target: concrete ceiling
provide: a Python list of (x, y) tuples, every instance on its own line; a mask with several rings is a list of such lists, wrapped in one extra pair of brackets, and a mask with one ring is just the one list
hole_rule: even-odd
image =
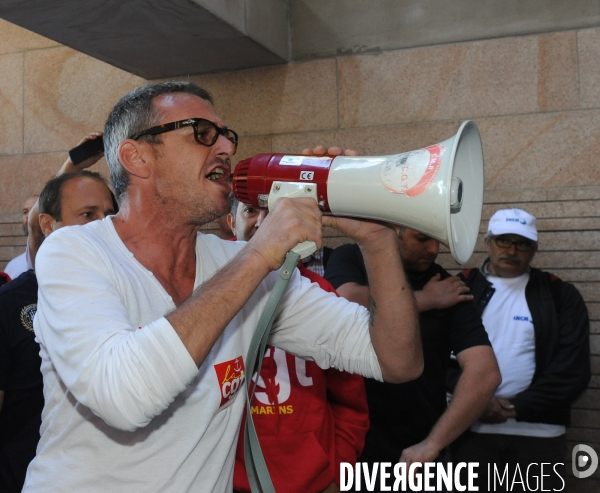
[(0, 0), (0, 17), (91, 56), (147, 79), (152, 79), (231, 70), (286, 63), (289, 59), (289, 29), (287, 0), (26, 0)]
[(292, 38), (292, 59), (299, 60), (369, 53), (373, 54), (399, 49), (519, 35), (532, 34), (600, 26), (600, 0), (350, 0), (290, 0), (290, 14)]

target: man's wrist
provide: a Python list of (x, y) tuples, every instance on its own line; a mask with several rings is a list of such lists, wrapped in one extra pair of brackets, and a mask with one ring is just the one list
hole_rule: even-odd
[(434, 308), (430, 302), (428, 296), (422, 290), (414, 291), (418, 313), (420, 313), (428, 311)]
[(381, 232), (366, 239), (357, 242), (363, 256), (370, 256), (394, 254), (399, 255), (398, 239), (392, 229), (390, 232)]
[(443, 449), (445, 448), (446, 444), (440, 443), (436, 436), (430, 436), (426, 438), (423, 442), (425, 449), (428, 450), (437, 458)]
[(249, 243), (240, 253), (240, 260), (249, 266), (252, 272), (255, 272), (260, 274), (262, 278), (266, 277), (269, 273), (278, 268), (273, 266), (267, 257), (262, 254), (261, 251)]

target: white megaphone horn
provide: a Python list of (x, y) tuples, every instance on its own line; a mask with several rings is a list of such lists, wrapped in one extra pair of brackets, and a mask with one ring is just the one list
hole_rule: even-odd
[(324, 214), (381, 220), (414, 229), (434, 238), (449, 247), (453, 257), (460, 264), (466, 263), (472, 255), (476, 243), (481, 217), (483, 198), (483, 154), (480, 134), (474, 122), (466, 121), (460, 127), (456, 135), (440, 143), (409, 152), (383, 156), (307, 156), (280, 154), (260, 154), (237, 163), (233, 177), (233, 191), (237, 199), (258, 209), (268, 209), (278, 197), (314, 197)]

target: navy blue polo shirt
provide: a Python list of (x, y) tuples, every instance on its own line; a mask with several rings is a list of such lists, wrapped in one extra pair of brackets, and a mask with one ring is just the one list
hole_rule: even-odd
[(0, 491), (5, 492), (21, 491), (29, 462), (33, 459), (40, 436), (41, 414), (44, 402), (42, 376), (40, 371), (41, 359), (39, 355), (39, 347), (33, 332), (33, 319), (36, 310), (38, 285), (35, 273), (30, 270), (0, 288), (0, 390), (4, 391), (4, 399), (0, 415)]

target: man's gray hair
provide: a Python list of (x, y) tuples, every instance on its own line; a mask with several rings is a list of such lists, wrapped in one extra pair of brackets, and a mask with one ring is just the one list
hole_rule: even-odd
[[(122, 98), (114, 107), (110, 113), (105, 125), (104, 136), (105, 155), (110, 171), (111, 181), (117, 198), (121, 200), (125, 193), (129, 184), (129, 175), (119, 160), (118, 152), (121, 142), (140, 132), (159, 124), (162, 116), (154, 107), (153, 100), (162, 94), (179, 93), (188, 93), (207, 101), (212, 105), (213, 101), (211, 94), (190, 81), (154, 83), (134, 89)], [(160, 145), (160, 136), (147, 135), (139, 138), (154, 145)]]

